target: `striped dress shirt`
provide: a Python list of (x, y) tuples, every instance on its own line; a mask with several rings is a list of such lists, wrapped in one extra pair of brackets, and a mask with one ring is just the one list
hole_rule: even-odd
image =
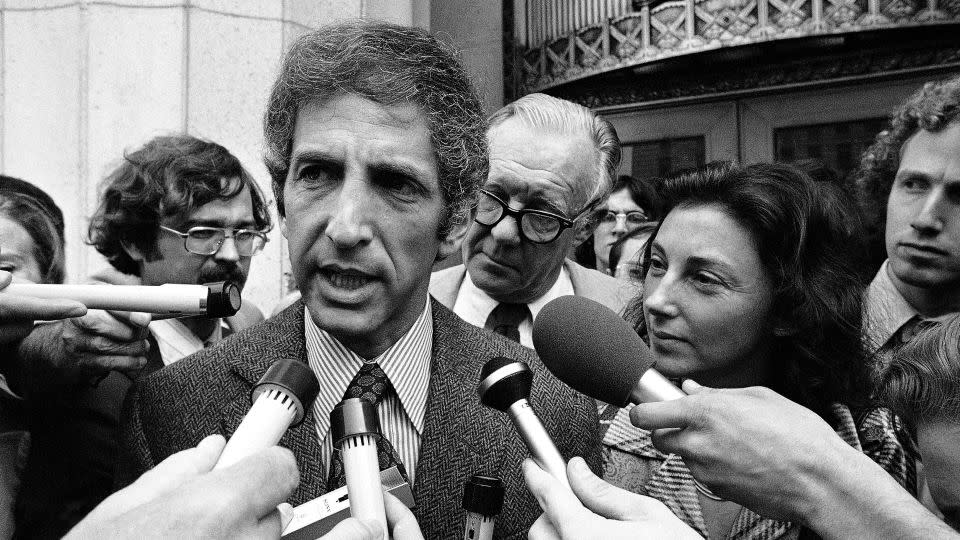
[[(422, 313), (409, 330), (393, 345), (379, 356), (368, 362), (378, 362), (396, 391), (386, 394), (377, 407), (383, 435), (389, 439), (406, 468), (411, 484), (413, 483), (424, 424), (429, 381), (433, 339), (432, 311), (428, 300)], [(316, 431), (320, 442), (322, 462), (327, 476), (333, 451), (329, 414), (342, 399), (349, 384), (364, 363), (364, 359), (346, 347), (335, 338), (317, 326), (305, 307), (305, 336), (308, 363), (320, 382), (320, 391), (313, 405), (316, 423)]]

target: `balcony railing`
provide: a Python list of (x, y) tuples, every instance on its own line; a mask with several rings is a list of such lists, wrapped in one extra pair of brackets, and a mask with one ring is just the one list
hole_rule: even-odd
[(542, 90), (595, 74), (687, 54), (725, 47), (745, 45), (773, 40), (917, 26), (960, 24), (960, 0), (671, 0), (663, 2), (645, 3), (622, 0), (514, 0), (514, 37), (520, 50), (518, 73), (523, 90), (527, 92)]

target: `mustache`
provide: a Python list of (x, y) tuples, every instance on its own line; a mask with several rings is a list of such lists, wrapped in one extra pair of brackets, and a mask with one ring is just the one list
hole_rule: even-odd
[(218, 265), (211, 267), (201, 269), (198, 278), (198, 284), (202, 284), (223, 281), (230, 281), (242, 288), (246, 277), (242, 269), (237, 265)]

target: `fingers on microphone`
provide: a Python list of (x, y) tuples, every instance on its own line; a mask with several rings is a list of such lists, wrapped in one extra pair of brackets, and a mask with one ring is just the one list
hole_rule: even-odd
[(85, 316), (71, 320), (78, 328), (87, 333), (94, 334), (122, 342), (130, 342), (144, 339), (146, 329), (141, 327), (129, 324), (122, 318), (118, 318), (109, 312), (101, 310), (89, 310)]
[(528, 487), (537, 500), (548, 519), (554, 524), (558, 526), (563, 523), (569, 522), (571, 518), (584, 510), (583, 506), (574, 494), (548, 473), (544, 471), (534, 462), (529, 458), (524, 460), (523, 467), (524, 476)]
[(275, 506), (272, 511), (258, 521), (255, 526), (255, 532), (252, 538), (280, 538), (283, 529), (282, 516)]
[(690, 398), (682, 398), (676, 400), (657, 402), (641, 403), (632, 408), (630, 412), (630, 419), (632, 424), (643, 429), (650, 430), (665, 428), (680, 428), (685, 427), (691, 423), (691, 409)]
[(326, 534), (322, 538), (322, 540), (378, 540), (386, 537), (380, 524), (373, 520), (365, 519), (361, 519), (350, 517), (340, 522)]
[(224, 487), (226, 492), (238, 495), (239, 502), (243, 504), (256, 516), (266, 516), (280, 503), (289, 498), (299, 482), (299, 474), (293, 454), (287, 449), (276, 446), (260, 451), (221, 471), (224, 478)]
[(148, 326), (152, 319), (152, 314), (142, 312), (110, 311), (108, 312), (115, 318), (127, 324), (139, 329), (144, 329)]
[(384, 492), (384, 499), (387, 521), (392, 533), (393, 538), (399, 540), (423, 540), (423, 536), (415, 517), (411, 510), (405, 505), (399, 499), (387, 492)]
[(626, 520), (632, 516), (632, 507), (631, 503), (635, 496), (631, 493), (605, 482), (593, 473), (582, 458), (576, 456), (568, 464), (567, 471), (571, 486), (578, 499), (589, 510), (603, 517), (620, 520)]
[(682, 383), (681, 387), (684, 392), (691, 395), (696, 394), (708, 389), (708, 388), (702, 385), (691, 379), (685, 379)]

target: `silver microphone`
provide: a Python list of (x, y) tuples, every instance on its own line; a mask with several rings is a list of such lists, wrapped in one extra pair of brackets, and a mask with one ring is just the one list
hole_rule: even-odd
[(490, 359), (483, 367), (478, 391), (482, 404), (507, 413), (524, 441), (534, 460), (541, 468), (552, 475), (569, 489), (569, 485), (566, 474), (566, 464), (529, 402), (533, 374), (525, 363), (501, 357)]
[(202, 285), (182, 284), (167, 284), (155, 286), (141, 285), (43, 284), (21, 283), (11, 283), (0, 293), (44, 299), (65, 299), (80, 302), (90, 309), (142, 312), (178, 316), (203, 316), (216, 318), (233, 316), (240, 309), (242, 301), (239, 287), (230, 281)]
[(276, 445), (290, 426), (299, 424), (311, 406), (319, 391), (319, 383), (309, 366), (302, 362), (289, 359), (282, 359), (272, 364), (254, 387), (251, 393), (252, 406), (226, 444), (214, 468), (219, 469), (227, 467), (260, 450)]

